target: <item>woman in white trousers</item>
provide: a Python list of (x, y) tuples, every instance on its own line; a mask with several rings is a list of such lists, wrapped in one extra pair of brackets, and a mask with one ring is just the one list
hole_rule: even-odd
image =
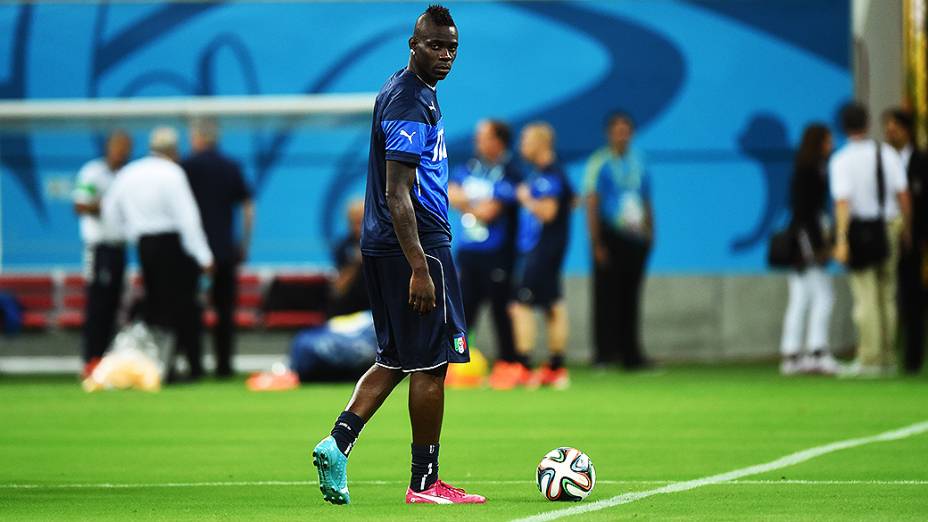
[(834, 298), (831, 278), (826, 267), (830, 257), (830, 242), (826, 216), (828, 189), (826, 162), (833, 148), (831, 133), (823, 124), (812, 124), (806, 128), (795, 160), (790, 202), (791, 216), (790, 227), (796, 242), (795, 266), (788, 276), (789, 298), (784, 320), (781, 344), (781, 374), (788, 375), (807, 373), (835, 374), (839, 367), (830, 352), (828, 333)]

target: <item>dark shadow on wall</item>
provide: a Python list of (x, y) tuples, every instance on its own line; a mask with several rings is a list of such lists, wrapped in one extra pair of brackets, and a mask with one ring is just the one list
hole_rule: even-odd
[[(13, 177), (19, 181), (38, 216), (44, 222), (48, 221), (47, 211), (42, 200), (40, 185), (33, 154), (31, 137), (25, 132), (11, 133), (1, 132), (0, 137), (0, 165), (4, 166), (12, 172)], [(0, 99), (22, 99), (26, 97), (26, 63), (27, 45), (33, 25), (33, 5), (25, 4), (20, 7), (13, 34), (2, 36), (12, 39), (10, 56), (5, 61), (10, 64), (9, 70), (0, 72), (6, 75), (7, 81), (0, 83)]]
[(765, 242), (779, 222), (788, 204), (788, 197), (792, 154), (785, 125), (781, 119), (769, 113), (758, 113), (751, 117), (739, 138), (738, 146), (743, 155), (755, 160), (761, 169), (766, 193), (765, 201), (753, 227), (733, 240), (730, 247), (733, 252), (737, 253), (750, 250)]
[[(582, 4), (554, 2), (515, 2), (512, 6), (543, 17), (591, 38), (608, 54), (608, 70), (597, 83), (556, 105), (536, 107), (532, 113), (521, 119), (508, 122), (516, 132), (529, 121), (546, 120), (556, 129), (570, 129), (569, 133), (558, 134), (558, 150), (560, 159), (565, 163), (584, 158), (603, 143), (602, 127), (605, 115), (610, 111), (620, 108), (630, 111), (640, 129), (646, 127), (669, 106), (684, 84), (686, 76), (686, 63), (680, 50), (664, 36), (626, 18), (590, 8)], [(462, 159), (470, 157), (472, 150), (472, 136), (457, 136), (448, 143), (449, 156)], [(489, 114), (474, 115), (475, 123), (478, 118), (494, 116)], [(518, 87), (506, 95), (518, 96)]]

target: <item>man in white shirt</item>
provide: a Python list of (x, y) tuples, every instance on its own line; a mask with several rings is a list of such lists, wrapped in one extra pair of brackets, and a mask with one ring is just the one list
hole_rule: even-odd
[(79, 217), (81, 238), (84, 244), (85, 313), (82, 335), (82, 352), (84, 364), (83, 377), (89, 376), (114, 337), (116, 317), (122, 296), (125, 265), (125, 250), (123, 237), (106, 237), (100, 218), (100, 203), (111, 184), (117, 171), (127, 162), (131, 154), (132, 144), (131, 139), (125, 132), (116, 130), (107, 138), (105, 156), (88, 162), (78, 171), (75, 189), (73, 193), (74, 208)]
[[(891, 146), (867, 139), (869, 119), (866, 107), (853, 103), (842, 109), (841, 120), (849, 142), (831, 158), (829, 172), (832, 196), (835, 202), (836, 234), (835, 259), (847, 264), (851, 255), (848, 234), (852, 219), (869, 220), (882, 218), (887, 230), (888, 254), (884, 260), (870, 266), (854, 269), (850, 273), (851, 288), (854, 300), (854, 317), (860, 337), (857, 358), (847, 373), (851, 375), (876, 376), (895, 372), (895, 358), (894, 345), (897, 321), (896, 296), (896, 273), (901, 243), (908, 246), (911, 240), (911, 208), (905, 171), (899, 156)], [(884, 185), (884, 200), (880, 202), (878, 196), (877, 165), (877, 147), (879, 147)]]
[[(103, 201), (103, 217), (106, 225), (122, 231), (130, 241), (137, 243), (145, 291), (145, 321), (151, 325), (174, 330), (177, 352), (185, 352), (190, 368), (189, 380), (199, 379), (203, 372), (201, 362), (202, 343), (201, 336), (202, 324), (201, 311), (196, 298), (201, 271), (212, 272), (213, 260), (201, 223), (199, 212), (184, 172), (177, 163), (178, 133), (171, 127), (157, 127), (150, 135), (150, 156), (132, 162), (122, 169)], [(173, 361), (169, 361), (168, 381), (173, 380)]]

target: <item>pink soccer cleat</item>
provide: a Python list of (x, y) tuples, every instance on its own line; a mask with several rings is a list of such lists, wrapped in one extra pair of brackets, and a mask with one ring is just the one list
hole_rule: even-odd
[(438, 479), (430, 488), (421, 492), (416, 492), (409, 488), (407, 489), (406, 498), (406, 504), (422, 503), (435, 504), (482, 504), (486, 502), (485, 497), (479, 495), (466, 493), (463, 489), (454, 487)]

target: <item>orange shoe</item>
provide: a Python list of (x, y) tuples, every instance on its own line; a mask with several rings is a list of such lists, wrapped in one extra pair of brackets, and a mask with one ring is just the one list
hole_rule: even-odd
[(552, 388), (561, 390), (569, 387), (570, 383), (569, 373), (566, 367), (561, 367), (555, 370), (551, 369), (549, 365), (545, 365), (536, 372), (534, 378), (537, 381), (539, 385), (552, 387)]
[(506, 377), (510, 363), (506, 361), (498, 360), (493, 364), (489, 377), (488, 375), (487, 384), (493, 389), (506, 389), (507, 381)]
[(519, 363), (513, 363), (516, 386), (531, 387), (535, 384), (533, 378), (534, 374), (531, 369)]
[(490, 387), (496, 390), (511, 390), (520, 384), (520, 381), (522, 365), (514, 362), (498, 361), (493, 366), (493, 371), (490, 375)]
[(81, 373), (81, 380), (84, 380), (90, 377), (93, 372), (99, 364), (103, 358), (98, 357), (94, 357), (84, 365), (83, 369)]

